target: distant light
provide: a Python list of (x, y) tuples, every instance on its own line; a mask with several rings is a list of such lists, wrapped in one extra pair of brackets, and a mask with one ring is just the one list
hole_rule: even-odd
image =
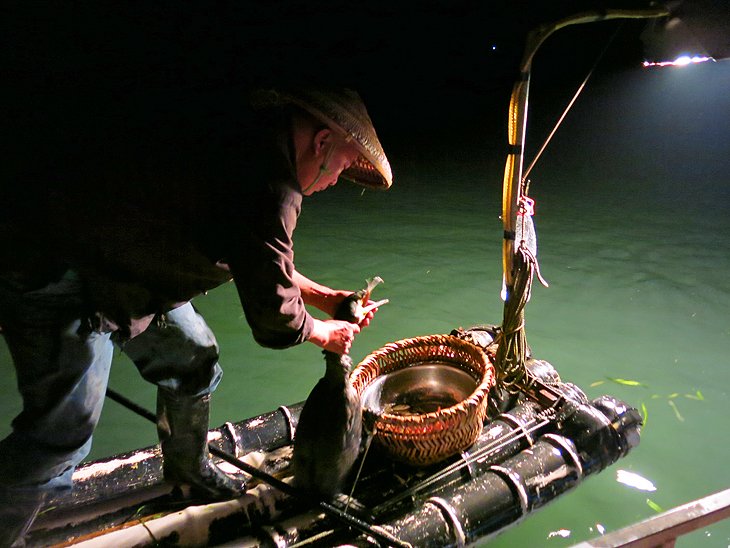
[(494, 45), (492, 45), (491, 48), (492, 51), (496, 51), (497, 47), (496, 44)]
[(691, 64), (700, 63), (710, 61), (715, 61), (714, 57), (702, 56), (697, 55), (692, 57), (685, 55), (679, 57), (673, 61), (652, 62), (648, 61), (644, 61), (643, 66), (646, 67), (658, 66), (662, 67), (667, 66), (685, 66)]

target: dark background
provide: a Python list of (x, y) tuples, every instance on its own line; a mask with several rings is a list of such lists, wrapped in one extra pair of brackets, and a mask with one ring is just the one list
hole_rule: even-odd
[[(3, 79), (11, 97), (4, 104), (15, 140), (23, 136), (29, 149), (66, 141), (70, 129), (82, 134), (90, 126), (111, 123), (128, 116), (143, 118), (167, 101), (173, 105), (177, 97), (197, 98), (183, 107), (231, 109), (232, 116), (241, 93), (250, 87), (300, 79), (348, 85), (363, 95), (386, 149), (409, 150), (418, 142), (436, 154), (445, 142), (456, 143), (492, 139), (496, 130), (503, 132), (507, 102), (528, 29), (579, 11), (604, 7), (604, 1), (485, 1), (470, 0), (432, 1), (310, 2), (277, 0), (268, 2), (67, 2), (61, 3), (19, 2), (4, 9), (1, 26)], [(541, 60), (540, 70), (549, 70), (549, 79), (565, 80), (564, 70), (578, 83), (620, 23), (614, 21), (562, 32), (551, 40), (551, 57)], [(643, 23), (627, 22), (602, 63), (605, 70), (616, 70), (641, 58), (638, 30)], [(610, 7), (645, 7), (647, 2), (611, 2)], [(15, 154), (23, 155), (23, 147), (16, 147)]]
[[(249, 88), (301, 80), (349, 86), (361, 93), (392, 164), (422, 165), (443, 157), (457, 160), (488, 152), (502, 158), (505, 150), (507, 106), (528, 30), (581, 11), (608, 8), (646, 8), (649, 1), (505, 0), (376, 0), (360, 3), (338, 0), (323, 2), (274, 0), (266, 2), (18, 2), (7, 4), (0, 15), (0, 63), (6, 98), (0, 106), (4, 129), (3, 169), (11, 169), (5, 181), (39, 162), (52, 163), (108, 140), (136, 139), (153, 133), (174, 117), (200, 120), (201, 127), (236, 127), (237, 112)], [(535, 58), (532, 79), (545, 106), (531, 121), (533, 134), (543, 138), (610, 41), (599, 67), (600, 77), (609, 79), (643, 60), (640, 33), (646, 21), (613, 21), (569, 27), (551, 36)], [(729, 15), (725, 0), (690, 0), (704, 9)], [(174, 130), (160, 137), (175, 142)]]

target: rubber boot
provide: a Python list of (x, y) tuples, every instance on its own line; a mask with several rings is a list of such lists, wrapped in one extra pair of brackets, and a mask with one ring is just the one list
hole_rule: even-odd
[(46, 497), (46, 492), (28, 488), (8, 489), (0, 486), (0, 548), (25, 547), (25, 536), (30, 529)]
[(163, 457), (163, 471), (165, 479), (172, 484), (188, 484), (195, 495), (208, 499), (217, 500), (236, 498), (245, 492), (245, 481), (242, 477), (229, 476), (217, 467), (210, 459), (207, 442), (209, 419), (210, 395), (198, 396), (181, 396), (159, 387), (157, 397), (157, 426)]

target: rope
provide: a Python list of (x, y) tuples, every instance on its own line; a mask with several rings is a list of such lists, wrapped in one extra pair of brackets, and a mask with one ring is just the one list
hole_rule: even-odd
[(360, 464), (347, 499), (347, 503), (344, 510), (346, 513), (353, 498), (354, 492), (359, 481), (364, 465), (366, 459), (369, 453), (370, 447), (371, 445), (377, 430), (377, 425), (374, 424), (372, 432), (368, 433), (366, 441), (363, 455), (360, 461)]
[(581, 93), (610, 46), (620, 31), (623, 27), (623, 21), (617, 28), (607, 42), (603, 49), (598, 56), (590, 70), (565, 109), (533, 160), (525, 172), (522, 178), (522, 182), (524, 183), (535, 165), (548, 145), (577, 99)]
[(523, 381), (527, 375), (525, 364), (527, 356), (527, 346), (525, 328), (524, 310), (530, 296), (532, 283), (535, 273), (541, 278), (535, 257), (523, 242), (515, 253), (513, 286), (508, 289), (504, 310), (501, 338), (495, 357), (495, 367), (497, 374), (498, 385), (511, 392), (516, 392), (515, 385)]

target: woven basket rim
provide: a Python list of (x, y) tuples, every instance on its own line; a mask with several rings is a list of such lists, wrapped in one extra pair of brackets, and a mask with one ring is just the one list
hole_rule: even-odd
[[(364, 364), (369, 363), (400, 349), (418, 346), (424, 347), (449, 345), (453, 343), (454, 346), (472, 351), (477, 355), (484, 367), (484, 372), (481, 380), (474, 379), (477, 384), (469, 396), (451, 406), (427, 413), (408, 415), (404, 415), (392, 413), (373, 413), (383, 422), (419, 424), (441, 420), (445, 417), (467, 415), (477, 409), (495, 382), (495, 373), (494, 368), (485, 352), (479, 347), (469, 342), (451, 335), (429, 335), (404, 339), (390, 343), (366, 356), (356, 367), (353, 371), (353, 377)], [(464, 370), (452, 362), (444, 361), (443, 364)], [(413, 367), (421, 365), (417, 362), (406, 365), (406, 367)], [(361, 394), (370, 383), (362, 385)], [(395, 370), (405, 369), (404, 367)], [(377, 378), (380, 374), (373, 377)]]
[[(432, 363), (439, 361), (469, 374), (476, 384), (471, 394), (454, 405), (427, 413), (405, 415), (371, 411), (375, 419), (375, 441), (390, 457), (415, 466), (423, 466), (439, 462), (457, 453), (472, 444), (481, 431), (486, 413), (489, 391), (496, 379), (495, 369), (487, 354), (477, 345), (452, 335), (429, 335), (410, 338), (390, 343), (366, 356), (355, 368), (350, 378), (360, 394), (380, 376), (421, 364)], [(444, 348), (443, 361), (438, 355), (437, 347)], [(426, 350), (426, 355), (419, 354), (419, 350)]]

